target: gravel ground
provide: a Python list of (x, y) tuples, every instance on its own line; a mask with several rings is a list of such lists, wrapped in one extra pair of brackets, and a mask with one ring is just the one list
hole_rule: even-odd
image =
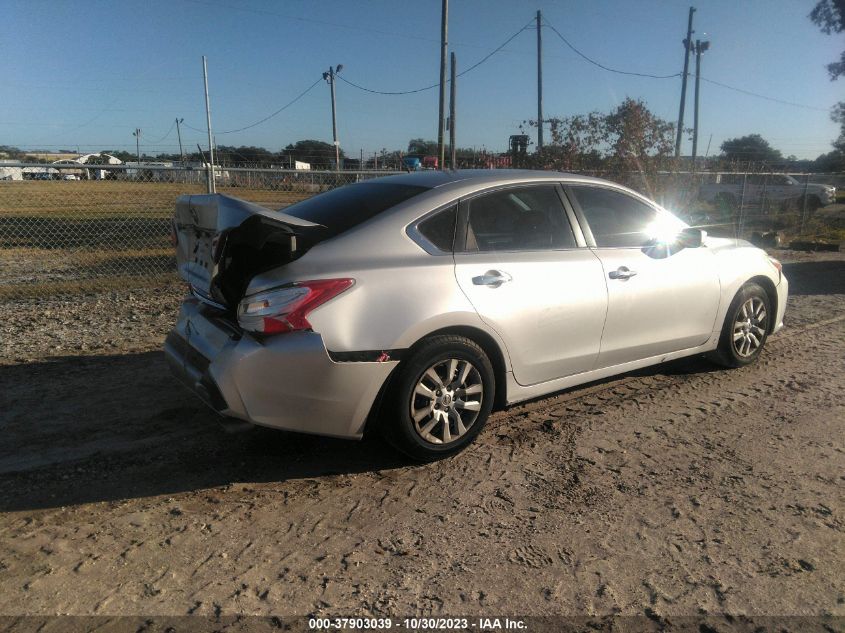
[(173, 382), (158, 348), (172, 324), (183, 288), (177, 285), (154, 292), (118, 292), (72, 300), (17, 301), (0, 304), (0, 615), (225, 615), (229, 614), (420, 615), (643, 615), (653, 619), (702, 614), (845, 616), (845, 453), (845, 359), (845, 256), (780, 252), (792, 289), (785, 330), (772, 338), (759, 364), (739, 370), (717, 370), (699, 359), (673, 363), (571, 390), (495, 414), (474, 445), (454, 458), (423, 466), (408, 464), (375, 439), (354, 443), (261, 430), (231, 436), (220, 431), (214, 416)]

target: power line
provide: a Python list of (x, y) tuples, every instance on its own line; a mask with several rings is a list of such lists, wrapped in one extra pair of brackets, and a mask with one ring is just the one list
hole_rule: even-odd
[(306, 89), (289, 102), (274, 112), (258, 121), (249, 125), (236, 129), (219, 132), (216, 134), (228, 134), (243, 131), (257, 126), (274, 117), (298, 101), (308, 93), (322, 81), (322, 76)]
[(831, 108), (823, 108), (784, 100), (768, 96), (743, 89), (732, 86), (713, 80), (708, 79), (702, 76), (700, 79), (705, 82), (751, 96), (782, 104), (811, 110), (828, 112)]
[(470, 72), (485, 62), (495, 54), (500, 51), (521, 33), (529, 28), (529, 27), (534, 21), (533, 17), (528, 23), (510, 37), (502, 44), (479, 61), (455, 76), (460, 77)]
[(291, 20), (302, 22), (335, 27), (359, 32), (363, 31), (405, 39), (414, 39), (424, 41), (439, 41), (432, 38), (428, 38), (404, 32), (403, 33), (387, 31), (358, 25), (346, 24), (318, 19), (304, 17), (249, 7), (241, 6), (234, 6), (219, 2), (214, 2), (206, 0), (186, 0), (189, 2), (235, 11), (247, 12), (255, 14), (276, 16)]
[[(291, 106), (302, 98), (322, 81), (322, 77), (321, 77), (288, 103), (272, 113), (261, 119), (249, 125), (239, 128), (225, 131), (215, 132), (215, 135), (229, 134), (243, 131), (257, 126), (276, 116), (286, 109)], [(183, 122), (182, 125), (196, 132), (205, 133), (206, 131), (192, 126)]]
[[(683, 76), (683, 73), (678, 73), (667, 75), (661, 75), (624, 71), (608, 67), (594, 60), (583, 53), (573, 45), (552, 25), (544, 20), (545, 26), (552, 30), (568, 47), (588, 62), (607, 71), (619, 74), (661, 79), (673, 78)], [(817, 111), (829, 111), (829, 108), (825, 108), (784, 100), (754, 92), (709, 79), (702, 76), (699, 80), (727, 89), (751, 96), (786, 105)], [(691, 73), (687, 76), (695, 77), (695, 74)]]
[(350, 86), (369, 93), (383, 95), (404, 95), (417, 93), (439, 87), (439, 82), (428, 86), (416, 89), (404, 91), (381, 91), (368, 88), (357, 84), (349, 80), (342, 76), (337, 77)]
[(550, 29), (574, 52), (588, 62), (606, 71), (618, 74), (658, 79), (666, 79), (680, 77), (684, 74), (680, 72), (666, 75), (659, 75), (653, 74), (619, 70), (604, 65), (589, 57), (578, 49), (572, 44), (552, 25), (548, 21), (544, 20), (546, 27)]
[[(418, 93), (439, 87), (439, 82), (423, 87), (415, 89), (403, 91), (383, 91), (368, 88), (355, 83), (347, 79), (343, 76), (337, 76), (344, 82), (358, 89), (369, 93), (383, 95), (404, 95)], [(534, 20), (533, 19), (513, 34), (499, 46), (474, 64), (455, 76), (459, 77), (465, 75), (484, 63), (510, 43), (520, 34), (525, 31)]]
[(170, 128), (166, 134), (162, 137), (156, 140), (149, 143), (147, 144), (150, 145), (155, 145), (162, 142), (163, 141), (171, 134), (175, 126), (175, 121), (174, 119), (174, 123), (172, 123)]
[(196, 132), (203, 133), (203, 135), (206, 131), (192, 126), (187, 123), (183, 122), (182, 125), (187, 128), (191, 130)]

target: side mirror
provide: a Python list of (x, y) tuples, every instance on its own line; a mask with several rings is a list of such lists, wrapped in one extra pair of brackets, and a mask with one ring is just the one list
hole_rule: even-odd
[(686, 248), (696, 248), (701, 247), (707, 234), (705, 230), (689, 227), (683, 229), (678, 236), (678, 244)]

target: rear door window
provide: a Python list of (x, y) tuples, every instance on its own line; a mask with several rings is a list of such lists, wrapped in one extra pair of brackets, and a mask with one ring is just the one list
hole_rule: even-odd
[(525, 187), (504, 189), (470, 199), (466, 202), (468, 218), (466, 250), (470, 252), (551, 250), (576, 247), (576, 241), (555, 185), (536, 185)]
[(282, 210), (287, 214), (323, 225), (329, 230), (325, 237), (333, 237), (363, 223), (388, 209), (408, 200), (428, 190), (428, 187), (414, 185), (378, 182), (362, 182), (331, 190), (290, 206)]

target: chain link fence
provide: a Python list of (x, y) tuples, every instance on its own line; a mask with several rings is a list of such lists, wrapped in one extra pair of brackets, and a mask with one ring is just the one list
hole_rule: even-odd
[[(139, 166), (115, 165), (54, 165), (6, 163), (0, 166), (0, 298), (24, 298), (153, 285), (175, 280), (175, 263), (170, 237), (170, 222), (177, 197), (184, 194), (199, 194), (207, 192), (207, 171), (204, 167), (193, 168), (146, 164)], [(268, 169), (215, 168), (216, 192), (245, 199), (270, 208), (280, 208), (335, 187), (391, 173), (382, 171), (340, 172)]]
[(845, 174), (822, 174), (771, 172), (764, 167), (756, 170), (663, 174), (659, 195), (653, 196), (691, 225), (704, 228), (714, 235), (746, 239), (759, 246), (838, 250), (839, 245), (845, 238)]
[[(155, 285), (176, 280), (169, 221), (178, 195), (206, 193), (208, 171), (201, 166), (193, 168), (151, 164), (131, 165), (56, 165), (5, 163), (0, 166), (0, 298), (43, 297)], [(792, 174), (767, 172), (762, 169), (737, 172), (666, 172), (647, 177), (639, 173), (614, 174), (597, 172), (588, 174), (612, 179), (637, 189), (677, 213), (683, 219), (716, 235), (747, 238), (766, 246), (825, 242), (836, 246), (845, 239), (845, 174)], [(215, 179), (217, 191), (272, 208), (280, 208), (331, 188), (396, 172), (380, 171), (318, 171), (216, 167)], [(834, 186), (841, 203), (828, 197)]]

